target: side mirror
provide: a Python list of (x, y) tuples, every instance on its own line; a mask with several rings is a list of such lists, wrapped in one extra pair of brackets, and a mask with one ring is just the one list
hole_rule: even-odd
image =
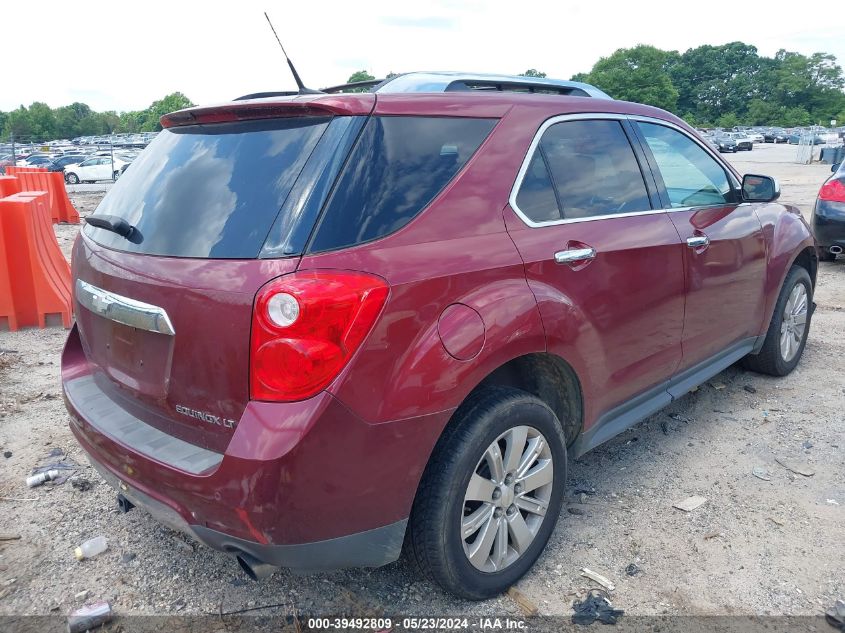
[(834, 173), (839, 169), (842, 164), (841, 162), (837, 163), (836, 163), (831, 166), (831, 172), (835, 172)]
[(742, 199), (746, 202), (771, 202), (778, 199), (780, 195), (780, 187), (778, 181), (770, 176), (747, 174), (743, 177), (742, 184)]

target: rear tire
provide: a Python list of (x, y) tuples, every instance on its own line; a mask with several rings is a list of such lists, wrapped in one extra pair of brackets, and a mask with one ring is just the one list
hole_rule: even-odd
[[(776, 303), (773, 314), (762, 348), (758, 354), (746, 356), (743, 360), (744, 367), (755, 372), (776, 376), (784, 376), (790, 373), (797, 365), (803, 353), (810, 327), (812, 312), (813, 287), (809, 274), (805, 268), (798, 266), (793, 266), (787, 275)], [(803, 329), (799, 328), (803, 319)]]
[(477, 393), (462, 404), (435, 447), (420, 484), (410, 518), (408, 539), (409, 553), (425, 576), (456, 596), (472, 600), (485, 599), (502, 593), (529, 570), (542, 552), (553, 530), (560, 511), (567, 474), (566, 444), (561, 424), (552, 410), (535, 396), (514, 388), (491, 387)]

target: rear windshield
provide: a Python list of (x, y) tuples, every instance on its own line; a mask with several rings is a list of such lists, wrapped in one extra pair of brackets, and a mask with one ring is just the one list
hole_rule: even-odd
[(102, 245), (119, 250), (155, 255), (198, 258), (256, 258), (283, 204), (308, 158), (329, 124), (330, 117), (296, 117), (269, 121), (188, 126), (163, 130), (128, 168), (99, 205), (96, 215), (113, 215), (124, 219), (137, 229), (139, 236), (131, 241), (104, 229), (86, 226), (85, 233)]

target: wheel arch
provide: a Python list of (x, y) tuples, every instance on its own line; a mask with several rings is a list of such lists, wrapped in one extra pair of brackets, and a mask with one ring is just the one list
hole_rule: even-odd
[(799, 265), (807, 270), (815, 288), (818, 265), (818, 257), (816, 244), (809, 227), (796, 207), (777, 204), (766, 204), (757, 209), (757, 214), (762, 226), (767, 245), (767, 277), (765, 283), (766, 302), (764, 316), (761, 325), (761, 345), (772, 318), (777, 299), (786, 277), (793, 265)]
[[(485, 375), (468, 393), (463, 402), (470, 400), (480, 391), (488, 387), (497, 386), (513, 387), (534, 395), (548, 405), (556, 415), (563, 429), (568, 446), (573, 443), (583, 428), (584, 408), (581, 382), (572, 365), (560, 356), (546, 352), (535, 352), (517, 356), (501, 364)], [(446, 426), (448, 428), (460, 407), (453, 414)]]

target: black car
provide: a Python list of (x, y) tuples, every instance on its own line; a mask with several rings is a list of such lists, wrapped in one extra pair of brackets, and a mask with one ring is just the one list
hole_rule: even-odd
[(737, 143), (733, 138), (723, 135), (719, 135), (711, 137), (714, 144), (718, 151), (723, 153), (728, 152), (737, 152)]
[(774, 129), (768, 131), (764, 133), (764, 143), (773, 143), (777, 144), (782, 143), (787, 143), (789, 135), (782, 129)]
[(845, 162), (834, 165), (831, 170), (833, 173), (821, 187), (812, 213), (811, 224), (812, 229), (819, 246), (819, 259), (823, 261), (832, 261), (845, 250)]
[(48, 171), (55, 172), (62, 172), (67, 165), (80, 163), (89, 157), (85, 155), (75, 155), (66, 154), (52, 161), (48, 166)]

